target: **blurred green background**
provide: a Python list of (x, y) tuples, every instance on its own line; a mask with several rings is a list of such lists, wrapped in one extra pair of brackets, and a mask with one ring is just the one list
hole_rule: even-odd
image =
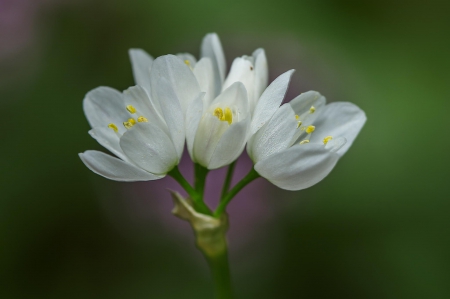
[[(138, 226), (126, 211), (132, 189), (143, 185), (110, 182), (92, 173), (79, 160), (77, 153), (101, 147), (87, 134), (89, 127), (80, 105), (86, 92), (102, 84), (122, 90), (133, 84), (127, 50), (132, 47), (144, 48), (155, 57), (166, 53), (190, 52), (198, 56), (201, 39), (207, 32), (217, 32), (223, 44), (229, 66), (235, 56), (249, 54), (258, 46), (266, 49), (272, 79), (291, 68), (298, 69), (290, 88), (290, 98), (303, 91), (312, 89), (320, 91), (331, 101), (351, 101), (366, 111), (368, 121), (352, 148), (325, 180), (310, 189), (294, 193), (270, 189), (274, 193), (270, 206), (277, 212), (273, 220), (255, 233), (262, 242), (248, 243), (244, 249), (234, 250), (230, 243), (233, 276), (237, 298), (450, 298), (450, 223), (448, 138), (450, 103), (450, 1), (348, 1), (340, 0), (302, 1), (287, 0), (267, 1), (82, 0), (52, 1), (0, 0), (0, 106), (4, 114), (2, 118), (0, 190), (0, 298), (211, 298), (212, 288), (206, 264), (195, 250), (192, 239), (180, 239), (178, 234), (162, 228), (162, 217)], [(259, 227), (257, 218), (252, 225)]]

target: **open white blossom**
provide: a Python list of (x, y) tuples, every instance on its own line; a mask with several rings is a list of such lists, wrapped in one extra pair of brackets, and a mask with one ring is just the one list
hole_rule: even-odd
[[(79, 155), (83, 162), (94, 172), (107, 178), (119, 181), (134, 181), (155, 180), (163, 177), (178, 164), (183, 151), (185, 140), (184, 115), (189, 103), (203, 95), (199, 90), (195, 77), (192, 82), (186, 82), (184, 76), (192, 74), (188, 67), (180, 60), (176, 56), (170, 55), (160, 57), (155, 60), (150, 59), (141, 52), (133, 52), (132, 57), (133, 69), (136, 80), (146, 87), (137, 86), (132, 87), (122, 93), (107, 87), (100, 87), (88, 93), (84, 99), (83, 106), (85, 114), (92, 128), (90, 135), (119, 158), (116, 158), (98, 151), (87, 151)], [(152, 66), (148, 76), (149, 82), (141, 79), (147, 76), (141, 63), (136, 63), (137, 59), (145, 59)], [(142, 57), (136, 58), (136, 54)]]
[(215, 99), (210, 105), (206, 106), (203, 101), (199, 98), (187, 109), (187, 131), (186, 135), (188, 150), (191, 156), (192, 160), (209, 169), (215, 169), (232, 163), (243, 151), (246, 143), (250, 126), (251, 116), (246, 90), (244, 86), (241, 82), (235, 82)]
[(186, 138), (188, 150), (193, 161), (209, 169), (216, 169), (232, 163), (243, 152), (248, 136), (253, 104), (260, 95), (267, 85), (268, 75), (267, 63), (264, 50), (260, 49), (256, 50), (251, 58), (246, 56), (234, 60), (229, 76), (225, 79), (226, 68), (225, 56), (219, 39), (216, 34), (207, 34), (203, 40), (201, 48), (201, 59), (197, 62), (192, 55), (186, 53), (177, 55), (182, 60), (191, 68), (193, 75), (184, 77), (184, 81), (193, 81), (192, 76), (196, 79), (204, 95), (203, 99), (197, 98), (188, 108), (186, 112)]
[[(289, 82), (288, 78), (292, 72), (287, 72), (279, 77), (266, 89), (257, 105), (251, 127), (252, 135), (247, 144), (247, 151), (255, 164), (254, 168), (260, 175), (279, 187), (288, 190), (299, 190), (307, 188), (317, 183), (327, 176), (334, 167), (340, 157), (346, 153), (366, 121), (365, 113), (355, 105), (347, 102), (337, 102), (326, 105), (326, 99), (317, 92), (311, 91), (301, 94), (290, 102), (278, 108), (282, 101)], [(270, 93), (270, 101), (265, 98)]]

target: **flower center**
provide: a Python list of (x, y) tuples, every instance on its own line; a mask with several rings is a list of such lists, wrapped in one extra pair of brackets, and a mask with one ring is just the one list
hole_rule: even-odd
[[(148, 119), (143, 116), (139, 116), (137, 119), (137, 122), (136, 119), (134, 118), (129, 118), (127, 121), (123, 122), (123, 126), (127, 129), (129, 129), (131, 128), (138, 122), (148, 122)], [(132, 105), (128, 105), (127, 104), (126, 109), (130, 114), (135, 114), (138, 112), (136, 108)], [(116, 132), (117, 133), (118, 132), (118, 128), (114, 123), (110, 123), (109, 125), (108, 123), (108, 128), (110, 128)]]
[(218, 119), (222, 121), (226, 121), (230, 124), (232, 124), (233, 118), (232, 110), (228, 107), (225, 108), (225, 112), (222, 108), (219, 107), (214, 110), (213, 115), (217, 117)]

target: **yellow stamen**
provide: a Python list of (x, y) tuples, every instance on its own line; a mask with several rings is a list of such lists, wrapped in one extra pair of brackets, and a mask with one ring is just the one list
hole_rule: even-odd
[(126, 108), (131, 114), (137, 113), (136, 112), (136, 111), (135, 107), (131, 105), (127, 105)]
[(298, 121), (297, 128), (297, 129), (300, 128), (301, 124), (302, 126), (302, 121)]
[(222, 109), (220, 108), (216, 108), (214, 111), (213, 115), (217, 117), (220, 120), (222, 120), (224, 114)]
[(222, 120), (227, 121), (230, 125), (232, 122), (232, 118), (233, 118), (231, 109), (227, 107), (225, 110), (225, 112), (224, 116)]
[(306, 144), (310, 142), (309, 140), (304, 140), (299, 143), (300, 144)]
[(314, 113), (316, 110), (317, 109), (313, 106), (312, 105), (309, 111), (310, 114)]
[(233, 117), (232, 111), (229, 107), (225, 108), (225, 113), (222, 108), (219, 107), (214, 110), (213, 115), (217, 117), (218, 119), (222, 121), (226, 121), (230, 124), (232, 123)]
[(316, 127), (311, 125), (306, 128), (306, 133), (311, 134), (313, 131), (314, 133), (315, 128)]
[(328, 136), (323, 139), (323, 143), (326, 145), (333, 137), (332, 136)]
[(188, 66), (190, 66), (190, 61), (188, 60), (184, 60), (184, 63)]
[(127, 129), (129, 129), (133, 127), (134, 125), (134, 123), (127, 121), (128, 122), (123, 122), (124, 127)]
[(114, 130), (116, 132), (118, 132), (118, 129), (116, 125), (112, 123), (110, 123), (109, 125), (108, 123), (108, 128), (110, 128)]
[(139, 121), (137, 122), (148, 122), (148, 119), (142, 116), (141, 116), (140, 117), (139, 116), (137, 120)]
[(132, 118), (128, 119), (128, 122), (132, 123), (134, 126), (136, 124), (136, 120)]
[(299, 120), (299, 115), (295, 115), (296, 120)]

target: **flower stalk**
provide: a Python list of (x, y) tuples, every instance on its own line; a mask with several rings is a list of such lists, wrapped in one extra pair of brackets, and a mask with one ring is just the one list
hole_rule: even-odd
[(216, 296), (217, 299), (229, 299), (233, 297), (231, 283), (229, 266), (227, 250), (218, 255), (210, 257), (206, 256), (211, 270), (214, 281)]
[(234, 197), (236, 195), (247, 185), (251, 182), (256, 179), (260, 176), (255, 170), (253, 167), (246, 176), (238, 183), (227, 193), (223, 196), (218, 206), (213, 215), (214, 217), (219, 218), (224, 213), (226, 208), (229, 203)]
[(222, 189), (221, 198), (223, 198), (228, 191), (230, 186), (234, 171), (236, 163), (236, 161), (235, 161), (229, 165), (228, 168), (224, 184)]
[(214, 217), (197, 212), (194, 208), (190, 199), (184, 199), (178, 192), (171, 191), (175, 206), (172, 212), (174, 215), (189, 222), (194, 231), (196, 238), (196, 247), (202, 252), (206, 259), (211, 270), (214, 282), (216, 297), (218, 299), (228, 299), (232, 298), (232, 291), (228, 259), (228, 252), (227, 247), (226, 232), (228, 228), (228, 218), (225, 213), (219, 218)]

